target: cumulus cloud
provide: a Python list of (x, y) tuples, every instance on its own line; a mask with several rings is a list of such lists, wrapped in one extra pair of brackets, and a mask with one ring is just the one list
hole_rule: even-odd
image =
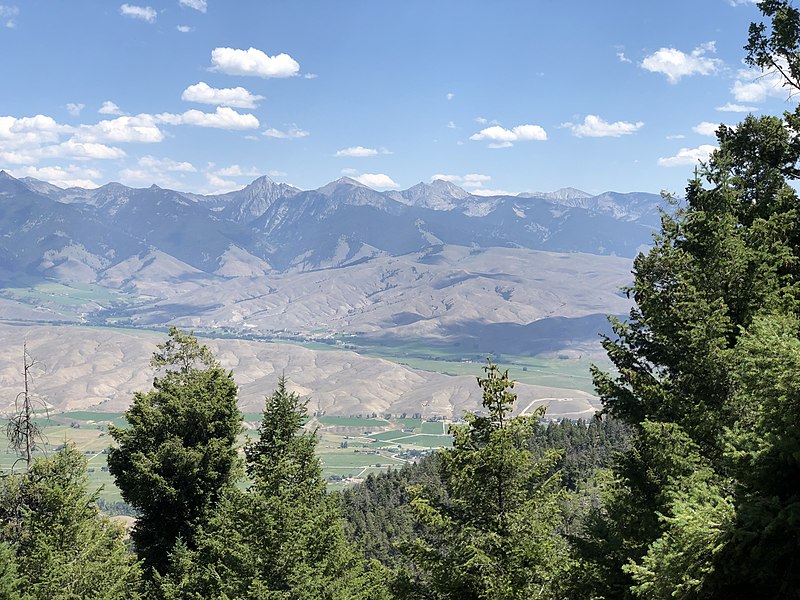
[(155, 116), (157, 121), (172, 125), (188, 125), (211, 128), (234, 130), (256, 129), (261, 125), (254, 115), (247, 113), (240, 113), (228, 107), (218, 107), (214, 113), (207, 113), (194, 109), (185, 112), (181, 114), (162, 113)]
[(156, 119), (152, 115), (142, 114), (134, 116), (120, 116), (115, 119), (103, 120), (93, 125), (82, 125), (75, 135), (76, 141), (93, 142), (140, 143), (158, 143), (164, 139), (164, 135), (157, 125)]
[(577, 124), (567, 122), (562, 124), (563, 127), (569, 128), (576, 137), (619, 137), (632, 134), (639, 130), (645, 124), (641, 122), (632, 123), (632, 122), (619, 121), (611, 123), (605, 121), (599, 116), (590, 114), (586, 116), (583, 123)]
[(48, 158), (70, 157), (81, 159), (96, 159), (107, 160), (123, 158), (127, 155), (122, 149), (98, 143), (82, 142), (71, 139), (60, 144), (44, 147), (39, 153), (41, 157)]
[(257, 107), (258, 101), (263, 100), (263, 96), (253, 94), (243, 87), (227, 88), (213, 88), (204, 82), (200, 82), (196, 84), (188, 86), (183, 92), (181, 98), (186, 101), (237, 108), (241, 108), (252, 109)]
[(85, 168), (73, 165), (64, 167), (60, 166), (48, 166), (39, 168), (30, 166), (12, 170), (12, 175), (17, 178), (24, 177), (32, 177), (52, 184), (62, 188), (75, 187), (80, 187), (88, 189), (93, 189), (100, 186), (93, 180), (98, 179), (103, 175), (97, 169), (89, 168)]
[(67, 112), (72, 116), (79, 116), (81, 112), (86, 105), (82, 103), (68, 103), (66, 106)]
[(740, 104), (731, 103), (729, 102), (724, 105), (716, 107), (716, 111), (727, 112), (738, 112), (742, 113), (747, 112), (753, 112), (758, 110), (757, 107)]
[(297, 76), (300, 66), (292, 57), (284, 53), (274, 56), (270, 56), (258, 49), (252, 47), (246, 50), (223, 47), (219, 47), (212, 50), (212, 65), (211, 70), (231, 75), (257, 76), (264, 78), (279, 78)]
[(121, 14), (126, 17), (143, 20), (149, 23), (155, 22), (157, 14), (155, 10), (151, 7), (147, 6), (144, 7), (135, 5), (122, 4), (119, 9)]
[(396, 189), (401, 186), (392, 180), (387, 174), (373, 174), (367, 173), (353, 178), (360, 183), (371, 188)]
[(471, 173), (464, 175), (458, 175), (436, 174), (431, 177), (431, 181), (441, 180), (456, 184), (466, 188), (481, 188), (483, 185), (491, 180), (491, 176), (481, 174)]
[(717, 149), (716, 146), (705, 144), (695, 148), (681, 148), (676, 155), (669, 157), (658, 159), (657, 164), (663, 167), (690, 166), (707, 161), (711, 153)]
[(720, 60), (706, 56), (707, 53), (713, 53), (717, 50), (713, 41), (697, 47), (688, 54), (674, 48), (662, 48), (645, 58), (640, 66), (649, 71), (665, 75), (670, 83), (675, 84), (683, 77), (694, 75), (709, 75), (718, 71), (722, 64)]
[(39, 114), (32, 117), (26, 117), (18, 118), (10, 116), (0, 116), (0, 148), (7, 152), (12, 150), (33, 149), (45, 144), (58, 142), (61, 134), (73, 132), (73, 127), (60, 124), (51, 117)]
[(131, 184), (138, 183), (151, 184), (155, 183), (162, 187), (180, 188), (183, 184), (180, 178), (183, 173), (193, 173), (198, 171), (191, 163), (184, 161), (177, 161), (170, 158), (147, 155), (138, 159), (136, 166), (123, 169), (118, 173), (121, 181)]
[(716, 137), (716, 131), (720, 124), (704, 121), (696, 125), (691, 129), (696, 133), (705, 136)]
[(284, 131), (274, 128), (269, 128), (264, 131), (262, 135), (273, 138), (280, 139), (298, 139), (306, 137), (310, 135), (310, 132), (299, 128), (295, 125), (292, 125), (289, 129)]
[(187, 7), (201, 12), (206, 14), (207, 8), (207, 0), (179, 0), (179, 4), (184, 7)]
[(545, 130), (539, 125), (531, 125), (527, 124), (517, 126), (511, 129), (507, 129), (497, 125), (486, 128), (477, 133), (472, 135), (469, 139), (475, 141), (488, 141), (492, 142), (488, 147), (495, 148), (511, 147), (514, 142), (527, 141), (542, 141), (547, 140), (547, 135)]
[(105, 100), (98, 111), (99, 114), (110, 115), (124, 115), (123, 111), (113, 102), (109, 100)]

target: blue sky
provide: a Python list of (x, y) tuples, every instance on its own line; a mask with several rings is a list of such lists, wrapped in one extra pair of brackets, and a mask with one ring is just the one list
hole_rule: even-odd
[(789, 108), (787, 93), (770, 78), (746, 70), (742, 62), (748, 24), (761, 16), (753, 2), (741, 0), (675, 0), (660, 2), (633, 0), (525, 0), (265, 1), (179, 0), (121, 3), (103, 0), (0, 3), (0, 137), (0, 167), (17, 176), (31, 176), (60, 185), (97, 186), (114, 180), (139, 188), (153, 184), (206, 194), (240, 188), (260, 174), (310, 190), (347, 174), (377, 189), (403, 189), (440, 175), (475, 193), (547, 191), (570, 185), (587, 191), (682, 191), (696, 161), (714, 147), (714, 124), (739, 122), (747, 112), (776, 114)]

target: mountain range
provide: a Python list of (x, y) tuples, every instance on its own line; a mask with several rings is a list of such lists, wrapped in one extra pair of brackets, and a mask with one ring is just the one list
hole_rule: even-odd
[[(662, 199), (656, 194), (609, 192), (595, 196), (570, 188), (552, 192), (489, 197), (475, 195), (445, 180), (421, 183), (402, 191), (379, 192), (346, 177), (314, 190), (302, 190), (261, 177), (239, 191), (215, 195), (201, 195), (154, 187), (136, 189), (113, 182), (95, 189), (62, 188), (31, 178), (18, 179), (0, 170), (0, 321), (31, 326), (68, 324), (157, 329), (175, 325), (223, 337), (321, 342), (403, 362), (413, 359), (480, 362), (487, 355), (574, 358), (599, 358), (598, 332), (609, 331), (606, 315), (626, 315), (631, 303), (621, 289), (631, 281), (632, 256), (647, 246), (660, 221)], [(585, 390), (588, 377), (582, 370), (570, 385)], [(456, 396), (446, 392), (441, 401), (456, 407)], [(312, 376), (324, 381), (326, 368)], [(565, 397), (578, 398), (574, 388)]]

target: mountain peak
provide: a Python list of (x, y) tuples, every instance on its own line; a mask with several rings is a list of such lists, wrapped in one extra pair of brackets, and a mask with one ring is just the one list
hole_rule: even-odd
[(327, 184), (316, 191), (324, 195), (329, 195), (334, 193), (339, 189), (346, 186), (348, 187), (353, 186), (362, 188), (371, 189), (367, 186), (352, 178), (344, 176)]
[(565, 187), (552, 192), (526, 192), (518, 194), (518, 197), (529, 198), (542, 198), (550, 200), (582, 200), (592, 198), (592, 195), (581, 190), (571, 187)]

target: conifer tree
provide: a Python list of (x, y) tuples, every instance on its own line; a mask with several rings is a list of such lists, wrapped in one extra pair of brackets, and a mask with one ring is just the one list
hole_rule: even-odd
[(237, 389), (231, 372), (223, 370), (207, 347), (199, 344), (196, 338), (173, 327), (166, 342), (160, 345), (150, 363), (161, 371), (149, 393), (136, 392), (132, 406), (125, 413), (129, 426), (109, 428), (116, 445), (109, 450), (108, 465), (125, 500), (140, 513), (132, 534), (137, 552), (148, 569), (163, 573), (168, 567), (168, 556), (179, 539), (189, 548), (195, 548), (197, 531), (210, 517), (225, 490), (234, 484), (238, 470), (236, 441), (241, 429), (241, 415), (237, 406)]
[(483, 393), (483, 413), (466, 415), (466, 425), (453, 427), (453, 449), (442, 452), (441, 466), (447, 497), (431, 498), (421, 486), (412, 490), (412, 505), (419, 520), (429, 528), (430, 535), (415, 540), (407, 549), (413, 565), (409, 580), (400, 583), (401, 593), (413, 597), (474, 599), (481, 598), (510, 599), (555, 597), (554, 585), (564, 568), (564, 545), (556, 533), (558, 522), (559, 475), (551, 470), (558, 456), (550, 451), (540, 459), (534, 459), (527, 445), (542, 412), (524, 417), (511, 417), (516, 396), (512, 391), (514, 382), (494, 364), (485, 365), (486, 376), (477, 378)]

